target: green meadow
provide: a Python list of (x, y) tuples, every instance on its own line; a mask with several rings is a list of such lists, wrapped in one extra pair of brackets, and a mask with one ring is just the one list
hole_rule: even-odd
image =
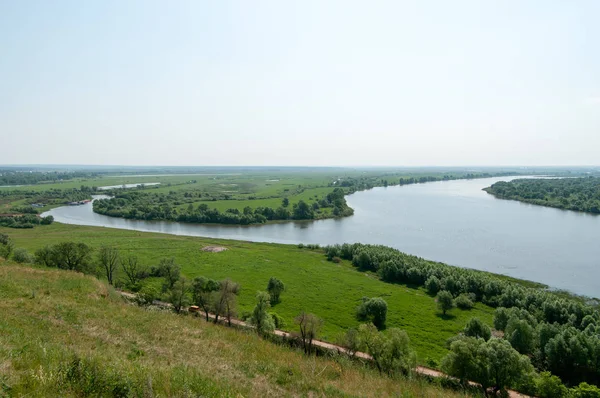
[[(474, 309), (466, 311), (454, 308), (447, 317), (443, 317), (437, 309), (435, 300), (423, 290), (403, 285), (383, 283), (376, 275), (357, 271), (347, 262), (329, 263), (321, 250), (301, 249), (297, 246), (211, 239), (129, 231), (97, 227), (76, 226), (56, 224), (25, 230), (0, 228), (0, 233), (9, 234), (17, 247), (22, 247), (32, 252), (45, 245), (66, 241), (84, 242), (96, 248), (102, 245), (110, 245), (118, 248), (123, 256), (136, 255), (144, 264), (155, 265), (163, 258), (173, 257), (180, 266), (184, 275), (191, 278), (201, 275), (216, 279), (230, 278), (241, 284), (242, 288), (239, 298), (239, 312), (253, 310), (256, 291), (265, 290), (269, 278), (273, 276), (282, 280), (287, 286), (280, 303), (273, 307), (273, 311), (283, 317), (287, 323), (286, 330), (295, 330), (294, 317), (303, 310), (317, 314), (324, 322), (321, 338), (332, 342), (346, 330), (359, 324), (355, 317), (355, 310), (362, 297), (383, 297), (388, 303), (387, 327), (400, 327), (407, 332), (422, 364), (428, 359), (440, 360), (447, 352), (445, 341), (460, 332), (470, 317), (478, 317), (491, 325), (493, 313), (491, 308), (477, 303)], [(229, 250), (218, 253), (205, 252), (201, 249), (210, 245), (223, 246)], [(147, 283), (161, 284), (160, 280), (148, 280)]]

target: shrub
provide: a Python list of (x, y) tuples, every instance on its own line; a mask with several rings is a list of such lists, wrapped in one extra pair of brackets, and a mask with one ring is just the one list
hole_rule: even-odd
[(484, 339), (485, 341), (489, 340), (491, 336), (491, 332), (490, 328), (477, 318), (471, 318), (465, 327), (464, 332), (465, 335), (471, 337), (475, 337)]
[(281, 316), (274, 312), (270, 312), (270, 314), (273, 320), (275, 328), (278, 329), (280, 329), (286, 326), (286, 324), (285, 320)]
[(466, 310), (471, 309), (475, 306), (471, 298), (468, 294), (463, 293), (458, 296), (455, 300), (456, 306), (461, 309)]
[(341, 261), (341, 258), (336, 256), (337, 257), (334, 257), (332, 258), (332, 262), (337, 263), (335, 264), (341, 263), (342, 259)]
[(536, 395), (542, 398), (560, 398), (567, 397), (569, 393), (568, 389), (563, 384), (560, 378), (546, 371), (541, 373), (536, 381)]
[(378, 297), (374, 298), (362, 297), (362, 303), (358, 306), (356, 315), (359, 321), (370, 321), (380, 330), (385, 328), (385, 324), (387, 315), (387, 303), (383, 299)]
[(18, 263), (32, 263), (34, 262), (34, 258), (26, 249), (22, 248), (16, 248), (12, 256), (14, 261)]

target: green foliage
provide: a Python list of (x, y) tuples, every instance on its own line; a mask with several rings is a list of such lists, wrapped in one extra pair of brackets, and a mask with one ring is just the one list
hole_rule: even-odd
[(573, 398), (600, 398), (600, 389), (593, 385), (583, 382), (576, 387), (572, 389), (572, 394)]
[(274, 322), (272, 317), (269, 313), (270, 303), (270, 295), (266, 292), (257, 292), (256, 299), (256, 305), (253, 311), (250, 319), (250, 323), (255, 326), (256, 329), (259, 334), (262, 334), (273, 331), (275, 327)]
[(505, 337), (517, 351), (523, 354), (528, 354), (533, 353), (535, 341), (535, 332), (533, 327), (528, 324), (526, 320), (521, 320), (514, 316), (509, 319), (505, 332)]
[(358, 321), (367, 321), (371, 322), (380, 330), (385, 329), (386, 323), (388, 306), (386, 301), (379, 297), (372, 298), (363, 297), (362, 302), (358, 307), (356, 311)]
[(169, 293), (169, 301), (173, 306), (176, 313), (180, 313), (184, 307), (188, 306), (190, 301), (189, 293), (190, 291), (190, 285), (186, 278), (182, 277), (174, 283)]
[(440, 291), (437, 295), (436, 297), (438, 305), (439, 310), (441, 310), (444, 315), (455, 306), (454, 300), (452, 295), (450, 292), (444, 291)]
[(267, 287), (267, 291), (271, 298), (271, 306), (280, 302), (280, 297), (281, 293), (285, 291), (285, 286), (282, 281), (272, 276), (269, 280)]
[(600, 214), (600, 177), (590, 177), (555, 179), (518, 179), (508, 182), (497, 182), (490, 187), (485, 189), (489, 193), (499, 198), (516, 200), (533, 204), (558, 208)]
[(284, 318), (279, 315), (275, 312), (271, 312), (268, 314), (270, 314), (273, 320), (275, 329), (281, 329), (287, 326), (287, 324), (284, 319)]
[(91, 263), (91, 256), (92, 248), (86, 244), (79, 242), (62, 242), (51, 246), (46, 246), (40, 249), (35, 252), (35, 261), (36, 263), (50, 267), (87, 273), (95, 273)]
[(0, 257), (2, 257), (6, 259), (9, 258), (14, 248), (14, 244), (10, 238), (7, 234), (0, 233)]
[(29, 253), (26, 249), (22, 248), (18, 248), (14, 250), (12, 257), (15, 262), (20, 263), (33, 263), (35, 260), (34, 256)]
[(430, 295), (437, 295), (437, 294), (441, 289), (442, 288), (441, 283), (437, 277), (435, 276), (430, 276), (432, 277), (428, 278), (425, 284), (425, 287)]
[(201, 276), (200, 277), (196, 277), (193, 281), (191, 289), (192, 297), (192, 302), (199, 307), (205, 312), (205, 317), (207, 322), (209, 319), (209, 313), (212, 308), (213, 293), (218, 291), (220, 288), (220, 283), (212, 279)]
[(486, 341), (471, 337), (463, 337), (452, 342), (450, 347), (451, 351), (443, 360), (442, 367), (449, 375), (459, 378), (464, 384), (468, 380), (480, 383), (484, 390), (490, 387), (502, 390), (519, 385), (519, 383), (534, 370), (528, 358), (515, 351), (507, 341), (495, 338)]
[(465, 310), (469, 310), (473, 308), (474, 306), (473, 298), (469, 296), (471, 295), (470, 294), (462, 293), (455, 299), (455, 303), (458, 308)]
[(465, 327), (464, 331), (464, 335), (470, 337), (481, 338), (487, 341), (491, 338), (491, 331), (489, 327), (477, 318), (471, 318)]
[(393, 376), (401, 374), (410, 374), (416, 365), (416, 356), (410, 345), (410, 341), (406, 332), (397, 328), (391, 328), (385, 333), (379, 332), (374, 324), (364, 324), (359, 326), (358, 333), (362, 349), (371, 355), (376, 366), (380, 372)]
[(181, 275), (181, 269), (179, 265), (175, 263), (175, 258), (164, 258), (160, 260), (158, 265), (154, 271), (151, 273), (156, 276), (163, 277), (165, 282), (163, 286), (163, 291), (167, 291), (172, 289), (175, 283), (180, 279)]
[(566, 386), (562, 382), (559, 377), (553, 375), (549, 372), (545, 371), (546, 372), (541, 372), (539, 376), (536, 380), (536, 395), (541, 398), (565, 398), (569, 396), (569, 392)]
[(299, 325), (300, 337), (305, 354), (311, 354), (313, 345), (313, 340), (317, 338), (323, 324), (323, 320), (317, 317), (316, 315), (302, 311), (295, 319), (295, 322)]

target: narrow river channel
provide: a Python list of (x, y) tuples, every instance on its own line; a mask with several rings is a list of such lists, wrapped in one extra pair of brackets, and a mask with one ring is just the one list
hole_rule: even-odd
[(481, 190), (497, 181), (509, 181), (511, 177), (448, 181), (373, 189), (347, 196), (348, 204), (355, 209), (355, 215), (344, 219), (303, 222), (291, 222), (254, 226), (199, 225), (168, 222), (137, 221), (109, 217), (93, 213), (91, 204), (56, 208), (46, 213), (53, 215), (57, 222), (172, 234), (277, 243), (311, 243), (328, 244), (354, 242), (388, 245), (411, 254), (454, 265), (488, 271), (543, 283), (553, 287), (592, 297), (600, 297), (600, 216), (561, 210), (497, 199)]

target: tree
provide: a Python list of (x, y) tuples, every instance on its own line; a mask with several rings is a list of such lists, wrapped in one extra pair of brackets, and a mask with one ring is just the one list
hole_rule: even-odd
[(288, 207), (290, 203), (288, 198), (286, 197), (285, 196), (282, 200), (282, 207), (286, 208), (287, 207)]
[(458, 378), (463, 385), (467, 385), (470, 380), (478, 379), (477, 375), (480, 371), (480, 366), (477, 355), (480, 347), (484, 341), (480, 339), (472, 338), (460, 338), (453, 340), (450, 346), (450, 352), (443, 358), (441, 366), (442, 370), (449, 375)]
[(53, 246), (51, 255), (52, 259), (52, 264), (57, 267), (62, 269), (78, 271), (79, 272), (90, 272), (90, 254), (92, 250), (90, 247), (83, 243), (67, 242), (63, 242)]
[(533, 352), (536, 337), (534, 329), (525, 320), (521, 320), (514, 316), (508, 321), (505, 332), (505, 337), (518, 352), (522, 354), (528, 354)]
[(540, 373), (539, 377), (536, 381), (536, 388), (537, 392), (536, 396), (538, 396), (541, 398), (564, 398), (568, 397), (569, 393), (568, 389), (562, 382), (559, 377), (556, 376), (547, 371)]
[(391, 376), (398, 374), (409, 374), (416, 365), (416, 356), (414, 352), (410, 347), (410, 342), (408, 336), (405, 331), (396, 328), (392, 328), (387, 332), (387, 336), (377, 330), (374, 324), (364, 324), (359, 326), (358, 332), (360, 341), (363, 349), (371, 355), (376, 366), (381, 373), (386, 373)]
[(310, 354), (312, 351), (313, 341), (317, 336), (323, 324), (323, 320), (317, 317), (316, 315), (302, 311), (295, 319), (296, 323), (299, 325), (300, 331), (300, 335), (303, 347), (305, 354)]
[(273, 305), (280, 302), (280, 297), (281, 293), (286, 289), (282, 281), (275, 277), (271, 277), (268, 282), (267, 291), (271, 298), (271, 305)]
[(212, 300), (213, 293), (220, 289), (220, 284), (216, 281), (202, 276), (195, 278), (192, 284), (192, 297), (193, 303), (204, 310), (207, 322), (209, 319), (209, 311), (211, 310)]
[(600, 398), (600, 389), (597, 387), (584, 382), (582, 382), (576, 387), (572, 388), (572, 394), (573, 398)]
[(13, 250), (14, 246), (13, 242), (7, 234), (0, 233), (0, 257), (7, 259), (9, 258)]
[(174, 284), (179, 280), (180, 276), (180, 267), (175, 263), (174, 258), (162, 258), (158, 266), (158, 274), (165, 278), (165, 283), (163, 286), (163, 290), (168, 290), (172, 289)]
[(54, 267), (53, 260), (53, 251), (51, 246), (47, 245), (35, 251), (34, 258), (35, 256), (35, 263), (38, 264), (43, 265), (47, 267)]
[(426, 280), (425, 286), (429, 294), (434, 295), (436, 295), (441, 289), (441, 284), (439, 280), (436, 276), (432, 276)]
[(349, 328), (338, 340), (338, 344), (344, 347), (347, 353), (352, 357), (361, 349), (361, 344), (360, 336), (358, 330), (354, 328)]
[(452, 294), (447, 291), (440, 291), (437, 296), (437, 303), (438, 307), (442, 312), (446, 316), (446, 312), (454, 308), (454, 302)]
[(489, 369), (489, 380), (496, 391), (500, 390), (504, 391), (508, 387), (514, 386), (524, 377), (531, 373), (533, 368), (528, 357), (520, 354), (505, 340), (493, 338), (484, 344), (486, 350), (482, 353), (487, 361), (487, 369)]
[(123, 271), (126, 276), (128, 285), (133, 288), (137, 285), (144, 276), (144, 268), (139, 262), (137, 257), (130, 255), (123, 261), (121, 261), (121, 267)]
[(469, 380), (479, 383), (484, 391), (491, 386), (496, 391), (505, 389), (516, 385), (532, 373), (533, 368), (528, 358), (514, 350), (506, 340), (492, 338), (486, 342), (482, 339), (470, 337), (461, 337), (453, 341), (450, 346), (450, 353), (442, 360), (442, 369), (450, 375), (459, 378), (464, 384)]
[(113, 286), (114, 275), (119, 264), (120, 263), (119, 252), (115, 247), (101, 246), (98, 253), (98, 260), (105, 273), (109, 284)]
[(304, 220), (313, 219), (314, 217), (314, 212), (310, 206), (305, 202), (301, 199), (298, 203), (293, 206), (293, 218), (296, 220)]
[(462, 293), (455, 299), (455, 303), (457, 307), (464, 310), (468, 310), (473, 308), (474, 306), (473, 299), (468, 294)]
[(495, 310), (494, 319), (494, 329), (504, 331), (506, 328), (509, 319), (512, 312), (508, 309), (503, 307), (500, 307)]
[(464, 335), (470, 337), (481, 338), (488, 342), (491, 336), (491, 332), (490, 328), (479, 319), (477, 318), (471, 318), (468, 322), (464, 329)]
[(252, 313), (250, 320), (251, 324), (255, 326), (258, 333), (263, 334), (274, 330), (274, 323), (272, 318), (268, 311), (270, 307), (270, 295), (266, 292), (257, 292), (256, 299), (257, 303)]
[(14, 261), (18, 263), (32, 263), (34, 262), (34, 258), (26, 249), (22, 248), (17, 248), (14, 252), (12, 256)]
[(175, 312), (180, 313), (183, 307), (187, 306), (189, 303), (189, 283), (186, 278), (182, 277), (174, 283), (169, 296), (169, 301), (173, 306)]
[(237, 301), (236, 299), (240, 289), (239, 284), (235, 283), (229, 279), (226, 279), (220, 282), (220, 287), (217, 293), (212, 295), (213, 307), (215, 318), (213, 323), (217, 323), (220, 315), (223, 314), (228, 321), (228, 325), (231, 326), (231, 319), (235, 314)]
[(386, 319), (387, 315), (387, 303), (381, 298), (377, 297), (373, 298), (363, 297), (362, 302), (357, 308), (356, 316), (359, 321), (367, 321), (371, 322), (380, 330), (385, 328)]

